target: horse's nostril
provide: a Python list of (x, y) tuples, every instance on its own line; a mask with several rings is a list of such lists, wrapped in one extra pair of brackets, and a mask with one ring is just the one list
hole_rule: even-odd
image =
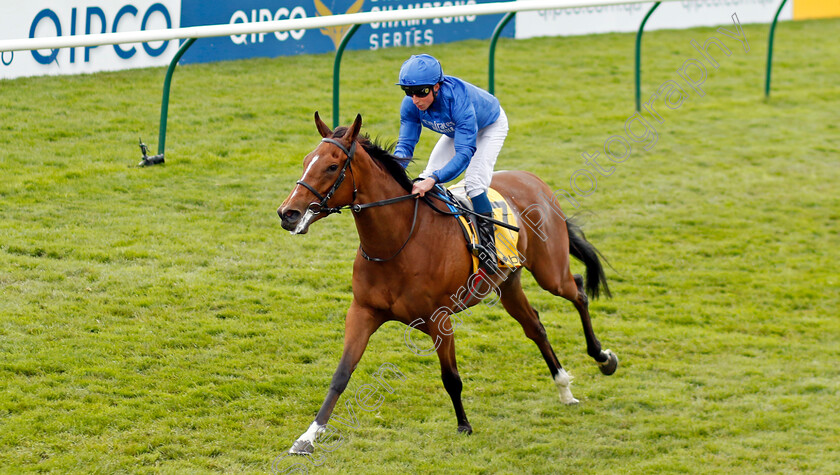
[(298, 219), (301, 213), (299, 211), (295, 210), (289, 210), (284, 213), (280, 216), (285, 220), (291, 222), (296, 222)]

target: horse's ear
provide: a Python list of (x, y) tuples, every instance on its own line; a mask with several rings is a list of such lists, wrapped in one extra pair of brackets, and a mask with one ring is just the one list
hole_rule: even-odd
[(361, 127), (362, 123), (362, 118), (360, 114), (357, 114), (356, 118), (350, 128), (350, 134), (348, 138), (349, 143), (352, 144), (357, 138), (360, 132)]
[(318, 131), (323, 138), (331, 137), (333, 133), (331, 129), (322, 121), (317, 110), (314, 115), (316, 127)]

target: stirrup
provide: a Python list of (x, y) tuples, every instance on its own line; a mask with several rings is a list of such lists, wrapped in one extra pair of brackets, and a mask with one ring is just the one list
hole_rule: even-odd
[[(477, 244), (471, 244), (467, 246), (470, 253), (474, 256), (478, 258), (479, 264), (479, 268), (484, 270), (488, 273), (497, 273), (499, 269), (496, 256), (491, 257), (491, 252), (487, 251), (484, 246)], [(482, 259), (481, 255), (485, 255), (485, 259)]]

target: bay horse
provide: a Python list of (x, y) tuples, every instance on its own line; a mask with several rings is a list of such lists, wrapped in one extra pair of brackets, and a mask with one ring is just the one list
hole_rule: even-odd
[[(396, 320), (431, 336), (440, 362), (443, 385), (453, 402), (459, 433), (473, 432), (461, 402), (462, 384), (456, 364), (452, 315), (479, 302), (484, 295), (472, 292), (455, 306), (453, 296), (463, 295), (463, 286), (473, 275), (472, 258), (457, 220), (439, 213), (411, 193), (412, 184), (403, 167), (411, 159), (399, 159), (360, 133), (362, 120), (359, 114), (351, 126), (331, 130), (315, 112), (315, 124), (323, 140), (303, 159), (304, 174), (278, 209), (283, 228), (294, 234), (305, 234), (314, 222), (342, 209), (352, 209), (360, 244), (353, 266), (352, 286), (353, 298), (346, 315), (343, 352), (324, 401), (313, 423), (295, 442), (288, 453), (312, 454), (316, 437), (324, 432), (335, 406), (359, 362), (372, 334), (385, 322)], [(615, 353), (602, 349), (590, 322), (587, 293), (596, 299), (602, 289), (609, 297), (606, 278), (596, 250), (575, 225), (567, 221), (548, 185), (530, 172), (506, 171), (494, 173), (491, 186), (501, 193), (515, 214), (521, 231), (516, 247), (522, 262), (542, 288), (573, 303), (581, 318), (588, 353), (606, 375), (613, 374), (619, 364)], [(562, 404), (578, 404), (570, 390), (570, 376), (561, 365), (548, 340), (537, 311), (528, 302), (520, 282), (521, 267), (514, 269), (502, 267), (498, 275), (484, 276), (491, 281), (506, 311), (520, 323), (527, 337), (536, 343), (558, 388)], [(587, 280), (570, 272), (570, 255), (584, 262)]]

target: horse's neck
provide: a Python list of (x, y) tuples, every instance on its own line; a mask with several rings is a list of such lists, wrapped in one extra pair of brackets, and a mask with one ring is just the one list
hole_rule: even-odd
[[(357, 213), (353, 213), (362, 248), (371, 256), (386, 258), (394, 254), (404, 242), (412, 227), (415, 203), (413, 199), (383, 206), (367, 208)], [(365, 204), (406, 195), (410, 193), (404, 189), (386, 172), (381, 169), (374, 163), (372, 158), (368, 158), (364, 164), (360, 163), (357, 181), (358, 192), (356, 203)]]

